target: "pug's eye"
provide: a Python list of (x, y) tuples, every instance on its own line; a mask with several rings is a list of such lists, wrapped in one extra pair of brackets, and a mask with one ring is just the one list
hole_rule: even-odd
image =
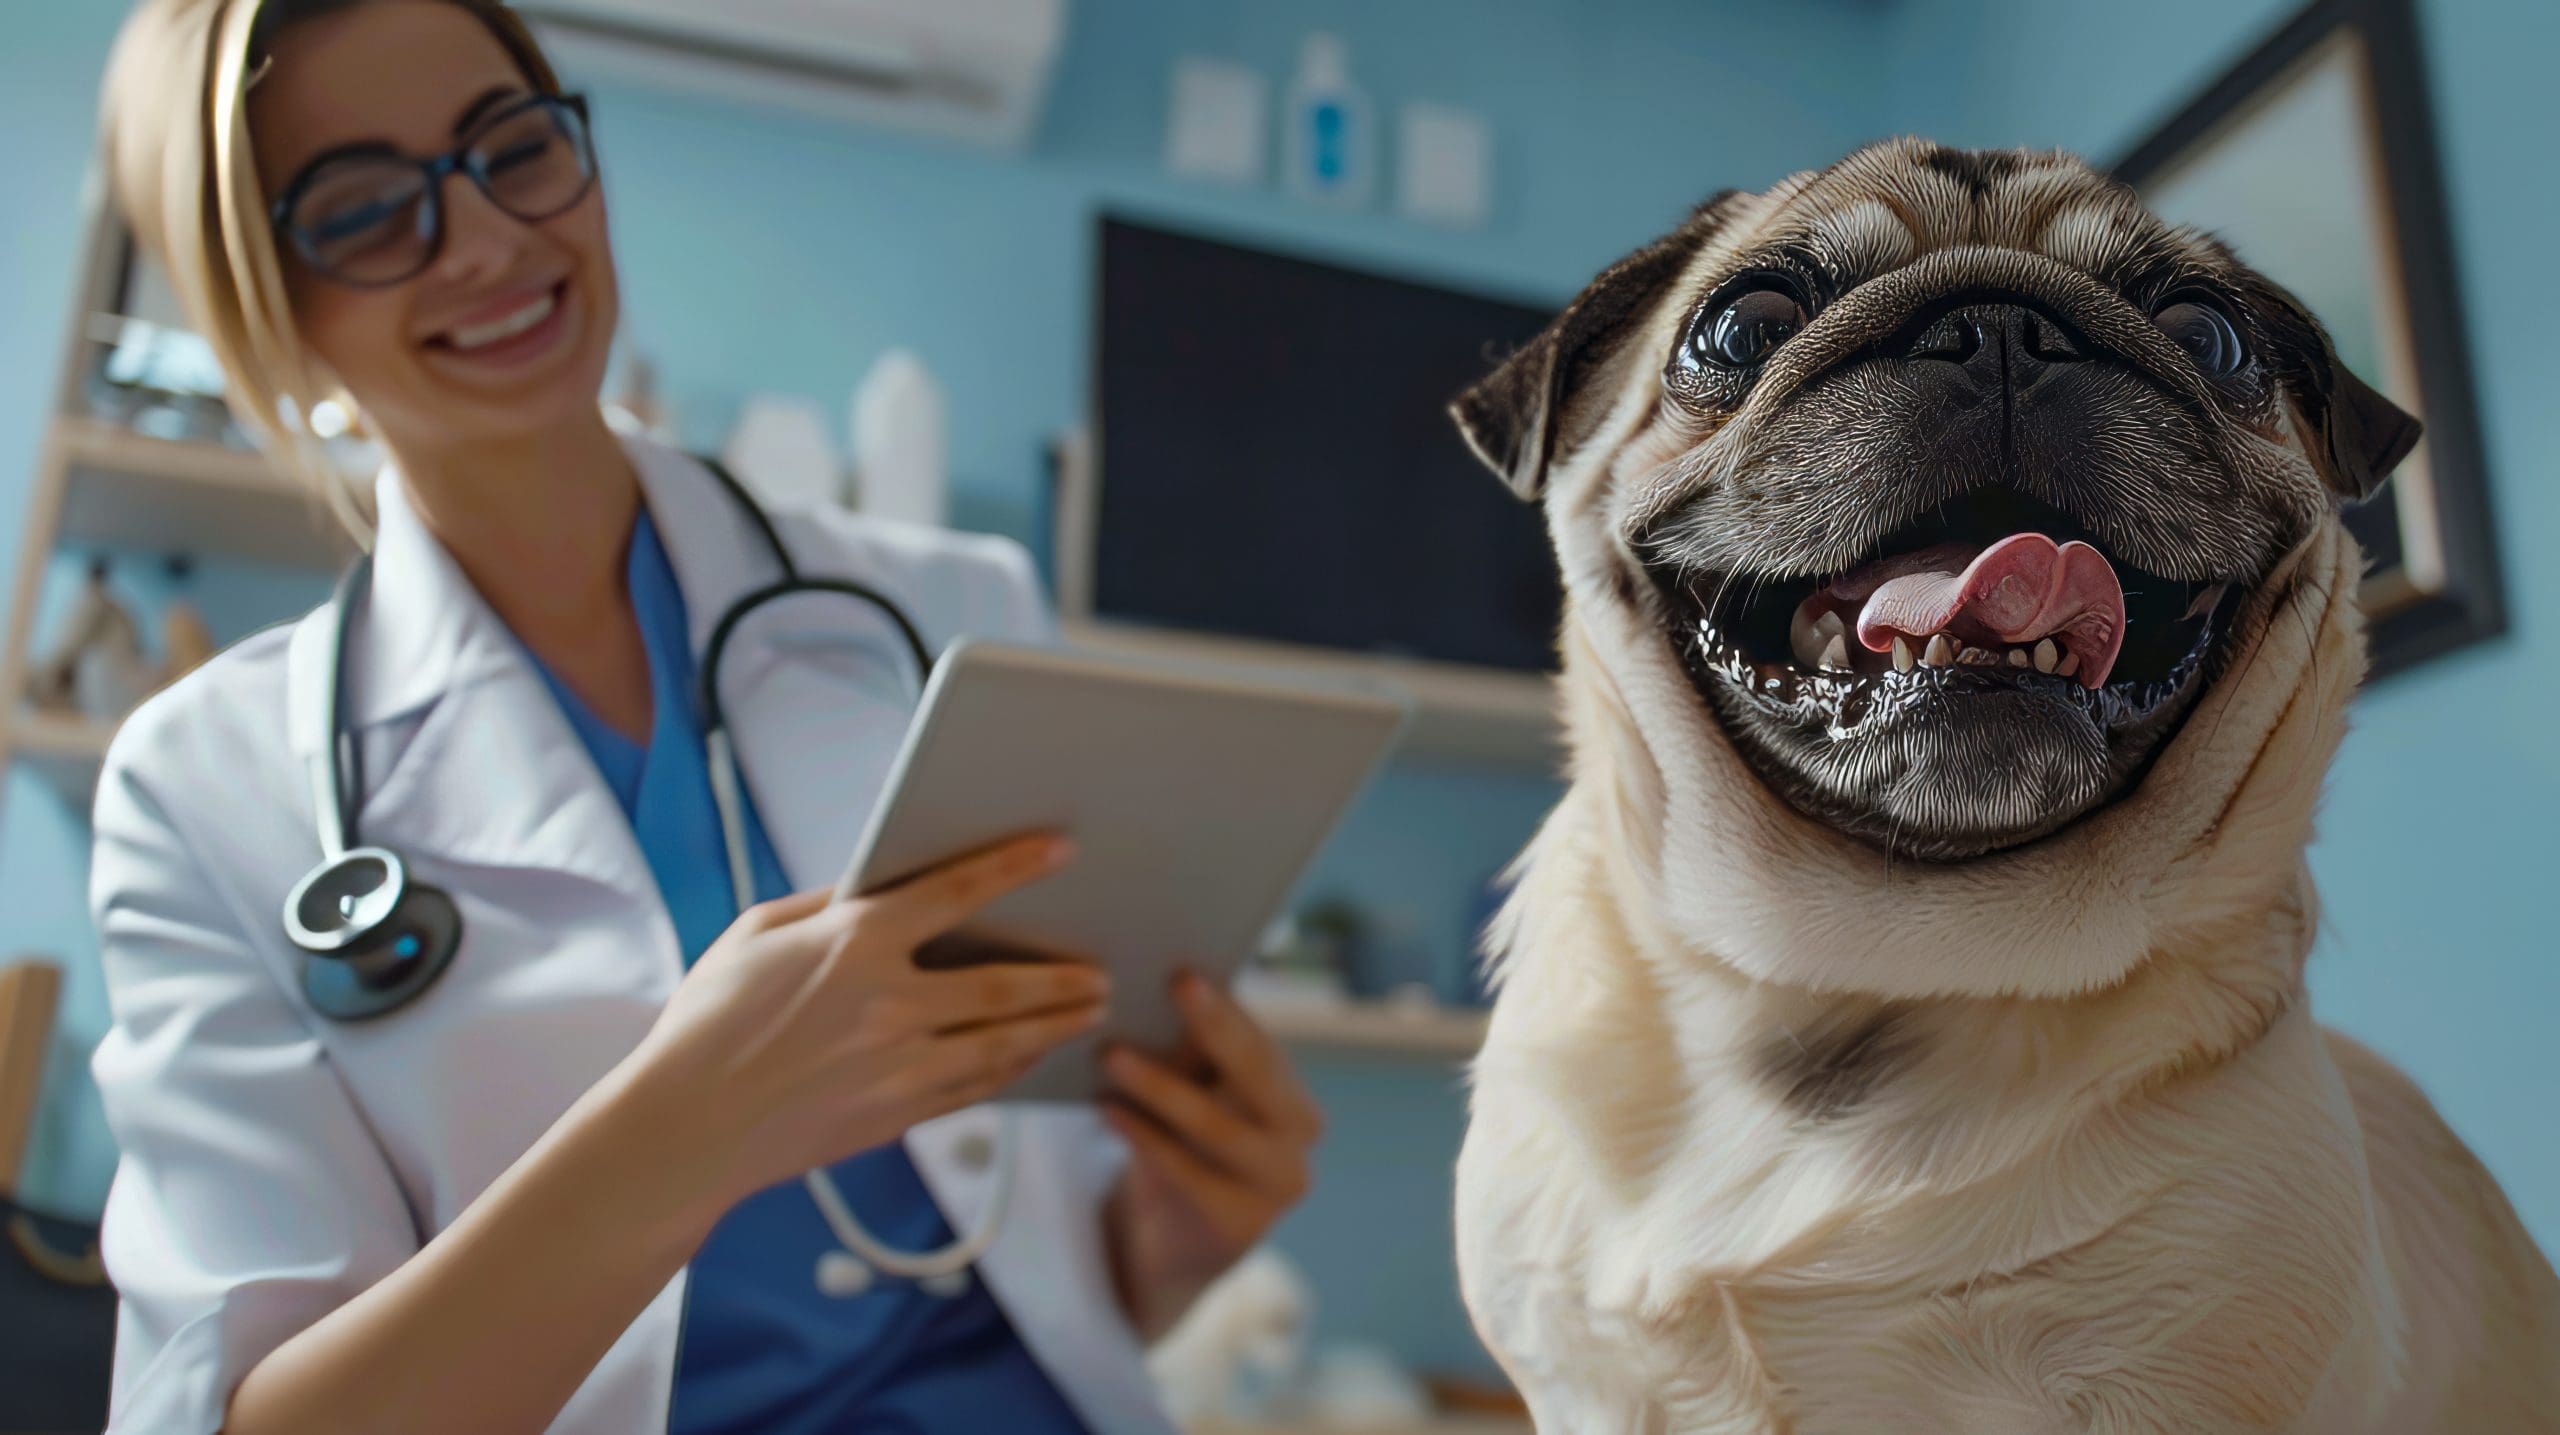
[(2248, 353), (2234, 322), (2217, 302), (2200, 295), (2174, 295), (2153, 313), (2153, 322), (2194, 361), (2207, 377), (2222, 378), (2236, 374), (2248, 361)]
[(1809, 322), (1804, 304), (1793, 291), (1773, 281), (1743, 290), (1702, 313), (1689, 338), (1690, 355), (1696, 362), (1723, 368), (1747, 368), (1765, 359), (1777, 346), (1802, 329)]

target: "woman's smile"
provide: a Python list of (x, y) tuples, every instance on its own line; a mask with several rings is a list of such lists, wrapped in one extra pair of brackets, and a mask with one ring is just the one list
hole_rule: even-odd
[(421, 346), (428, 364), (438, 373), (464, 382), (519, 381), (546, 362), (575, 351), (584, 316), (575, 279), (566, 277), (534, 287), (518, 286), (469, 310), (464, 316), (428, 337)]

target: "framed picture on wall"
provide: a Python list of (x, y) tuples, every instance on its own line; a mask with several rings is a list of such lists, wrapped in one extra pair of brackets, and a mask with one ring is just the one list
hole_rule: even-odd
[(2424, 421), (2425, 437), (2385, 489), (2346, 519), (2371, 559), (2362, 597), (2371, 622), (2376, 674), (2386, 674), (2501, 633), (2506, 626), (2501, 577), (2412, 0), (2317, 0), (2195, 97), (2114, 167), (2162, 217), (2218, 233), (2249, 263), (2295, 292), (2328, 325), (2344, 363)]

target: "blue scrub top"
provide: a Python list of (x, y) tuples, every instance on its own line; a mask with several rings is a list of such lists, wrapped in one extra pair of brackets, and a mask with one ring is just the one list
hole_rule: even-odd
[[(834, 1298), (815, 1288), (815, 1264), (836, 1242), (804, 1186), (795, 1178), (747, 1197), (719, 1222), (691, 1264), (670, 1413), (671, 1435), (991, 1431), (1038, 1435), (1085, 1430), (979, 1279), (957, 1298), (928, 1295), (906, 1280), (882, 1279), (860, 1295)], [(645, 749), (599, 719), (536, 658), (533, 662), (630, 820), (674, 924), (688, 967), (730, 924), (737, 912), (695, 707), (695, 673), (684, 599), (645, 509), (630, 540), (626, 577), (650, 668), (654, 723)], [(946, 1246), (954, 1235), (901, 1144), (892, 1142), (831, 1167), (842, 1195), (870, 1229), (894, 1247), (917, 1249)], [(784, 895), (789, 885), (750, 804), (744, 816), (759, 901)]]

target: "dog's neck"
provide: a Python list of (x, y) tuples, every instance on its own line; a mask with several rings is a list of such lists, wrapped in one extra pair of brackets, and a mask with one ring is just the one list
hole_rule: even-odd
[[(1793, 814), (1725, 748), (1720, 791), (1682, 791), (1637, 713), (1652, 710), (1582, 604), (1567, 624), (1567, 719), (1575, 756), (1572, 788), (1531, 847), (1498, 937), (1506, 992), (1497, 1022), (1520, 1022), (1485, 1060), (1545, 1066), (1534, 1073), (1480, 1070), (1480, 1080), (1552, 1100), (1626, 1222), (1665, 1222), (1627, 1250), (1684, 1250), (1698, 1269), (1763, 1272), (1890, 1203), (1945, 1201), (2046, 1157), (2096, 1113), (2242, 1055), (2298, 1007), (2317, 903), (2303, 859), (2312, 802), (2362, 661), (2353, 604), (2329, 599), (2355, 559), (2343, 536), (2324, 533), (2297, 556), (2282, 605), (2162, 759), (2151, 780), (2187, 785), (2135, 794), (2089, 824), (2120, 830), (2061, 835), (2006, 872), (1894, 862)], [(1969, 921), (1998, 960), (2086, 964), (2071, 944), (2099, 939), (2134, 949), (2063, 993), (1980, 968), (1896, 972), (1896, 964), (1944, 962), (1949, 927)], [(1827, 932), (1860, 946), (1837, 965), (1805, 962)], [(1909, 929), (1887, 919), (1899, 903), (1918, 915)], [(1724, 744), (1701, 713), (1691, 729)], [(1720, 831), (1678, 833), (1705, 818)], [(2028, 1243), (2071, 1232), (2020, 1233)]]

